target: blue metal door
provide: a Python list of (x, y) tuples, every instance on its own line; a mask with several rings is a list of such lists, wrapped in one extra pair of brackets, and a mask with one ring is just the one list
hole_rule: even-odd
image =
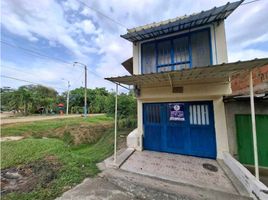
[[(216, 158), (216, 146), (214, 122), (213, 109), (212, 102), (185, 102), (181, 103), (149, 103), (143, 105), (144, 139), (144, 149), (149, 150), (183, 154), (209, 158)], [(178, 115), (174, 117), (172, 113), (177, 113), (173, 108), (173, 107), (181, 109)]]

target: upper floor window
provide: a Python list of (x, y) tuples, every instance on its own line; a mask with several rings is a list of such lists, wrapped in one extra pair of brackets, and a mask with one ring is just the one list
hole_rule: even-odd
[(210, 35), (209, 29), (204, 29), (199, 31), (193, 32), (170, 38), (157, 41), (150, 42), (142, 44), (142, 73), (152, 73), (165, 71), (178, 70), (185, 68), (203, 66), (211, 64), (211, 60)]

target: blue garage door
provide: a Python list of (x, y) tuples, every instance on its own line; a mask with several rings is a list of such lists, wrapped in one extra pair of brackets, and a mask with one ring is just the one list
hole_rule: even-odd
[(143, 104), (144, 139), (143, 141), (144, 149), (149, 150), (182, 154), (216, 159), (216, 146), (214, 122), (213, 109), (212, 102), (206, 102), (205, 102), (161, 103), (151, 103)]

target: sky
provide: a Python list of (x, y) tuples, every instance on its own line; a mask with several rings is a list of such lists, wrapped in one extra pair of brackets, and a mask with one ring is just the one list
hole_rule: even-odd
[[(115, 85), (103, 79), (106, 77), (128, 75), (127, 71), (121, 66), (122, 62), (132, 56), (132, 44), (119, 36), (126, 33), (126, 29), (146, 24), (197, 12), (226, 4), (229, 1), (223, 0), (130, 0), (125, 1), (115, 0), (39, 0), (32, 1), (25, 0), (1, 0), (1, 75), (13, 77), (48, 86), (53, 87), (59, 92), (67, 91), (67, 79), (73, 89), (84, 85), (84, 71), (81, 65), (72, 66), (72, 63), (76, 61), (86, 64), (88, 68), (88, 88), (105, 87), (109, 90), (114, 89)], [(240, 60), (268, 57), (268, 0), (260, 0), (249, 4), (242, 5), (231, 14), (225, 21), (228, 55), (229, 62)], [(28, 84), (24, 82), (1, 77), (1, 87), (8, 86), (14, 88)], [(96, 9), (123, 25), (123, 27), (99, 14)], [(38, 56), (33, 53), (22, 49), (29, 49), (42, 54)], [(90, 8), (86, 7), (83, 3), (87, 4)]]

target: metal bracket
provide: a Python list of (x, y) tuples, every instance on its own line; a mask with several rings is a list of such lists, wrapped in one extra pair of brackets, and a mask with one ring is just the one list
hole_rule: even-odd
[(170, 74), (168, 74), (170, 85), (172, 90), (173, 86), (173, 82)]

